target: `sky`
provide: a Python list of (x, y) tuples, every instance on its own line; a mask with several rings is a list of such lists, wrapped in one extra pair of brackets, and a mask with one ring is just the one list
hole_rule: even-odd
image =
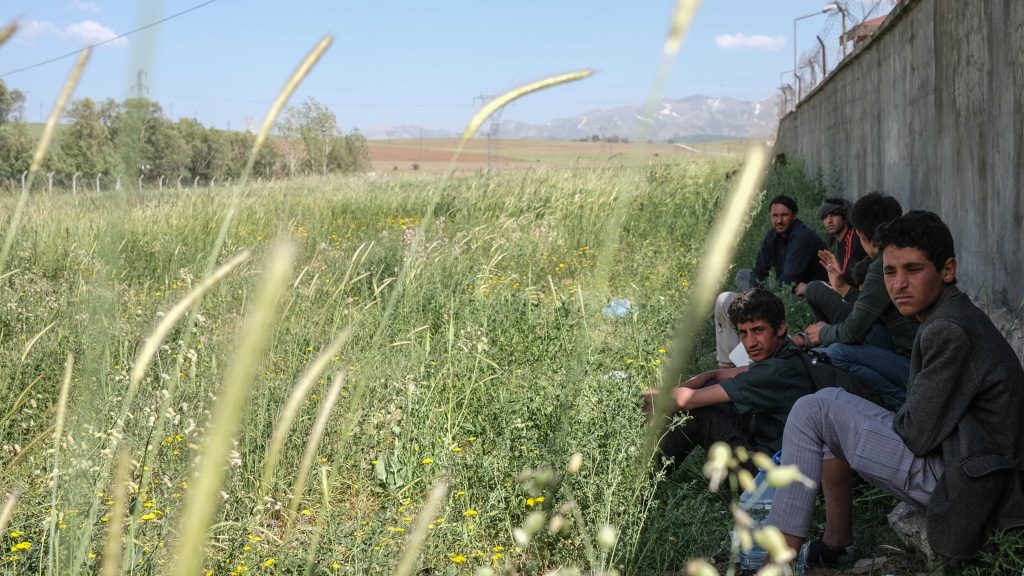
[[(259, 127), (272, 101), (296, 66), (324, 35), (333, 35), (333, 45), (290, 100), (294, 105), (311, 96), (333, 110), (343, 130), (381, 131), (400, 124), (460, 132), (486, 98), (548, 76), (581, 69), (593, 69), (593, 77), (524, 97), (505, 109), (503, 118), (535, 123), (574, 116), (593, 109), (642, 104), (650, 96), (676, 0), (520, 0), (499, 2), (486, 0), (292, 0), (288, 2), (264, 0), (5, 0), (2, 20), (19, 22), (19, 32), (0, 49), (0, 80), (27, 94), (25, 116), (32, 123), (46, 119), (76, 56), (44, 62), (111, 38), (128, 34), (95, 48), (74, 98), (121, 99), (136, 95), (141, 84), (144, 95), (160, 104), (169, 118), (194, 117), (207, 126), (236, 130)], [(837, 62), (841, 19), (838, 12), (822, 13), (827, 0), (703, 0), (661, 94), (667, 99), (698, 95), (756, 101), (775, 95), (781, 82), (791, 82), (795, 44), (799, 55), (814, 47), (820, 34), (829, 47), (829, 69)], [(888, 2), (876, 0), (843, 0), (851, 17), (885, 14)]]

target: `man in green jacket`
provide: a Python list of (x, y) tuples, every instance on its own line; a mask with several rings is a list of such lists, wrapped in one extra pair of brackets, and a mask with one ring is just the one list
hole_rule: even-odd
[(875, 238), (878, 227), (902, 215), (902, 209), (896, 198), (874, 191), (859, 199), (853, 206), (851, 217), (862, 245), (871, 260), (860, 289), (851, 288), (833, 277), (834, 287), (819, 283), (808, 283), (805, 294), (807, 298), (816, 302), (830, 322), (818, 321), (793, 338), (798, 347), (821, 347), (836, 366), (852, 372), (873, 385), (878, 394), (889, 399), (885, 407), (895, 410), (903, 402), (910, 365), (910, 350), (919, 325), (917, 320), (901, 315), (892, 302), (884, 286), (881, 260)]
[[(716, 369), (693, 376), (672, 391), (672, 412), (689, 412), (690, 417), (684, 426), (670, 430), (660, 444), (662, 456), (670, 461), (666, 467), (670, 470), (682, 462), (697, 445), (707, 449), (716, 442), (720, 441), (773, 455), (781, 447), (783, 430), (790, 408), (797, 399), (816, 390), (813, 378), (788, 337), (784, 305), (779, 297), (764, 289), (751, 289), (736, 296), (728, 308), (728, 316), (752, 362), (749, 366)], [(644, 392), (644, 408), (650, 414), (657, 389)]]

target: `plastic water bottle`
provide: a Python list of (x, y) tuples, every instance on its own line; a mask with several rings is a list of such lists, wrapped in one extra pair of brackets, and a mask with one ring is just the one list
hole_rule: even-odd
[[(766, 524), (767, 518), (770, 511), (775, 491), (774, 487), (766, 485), (766, 474), (764, 470), (760, 470), (754, 479), (754, 489), (745, 491), (740, 495), (739, 504), (740, 508), (749, 514), (753, 521), (752, 531)], [(741, 550), (739, 554), (740, 569), (760, 569), (767, 559), (767, 551), (755, 542), (752, 548), (748, 551)], [(772, 457), (773, 464), (779, 464), (781, 460), (781, 450)]]
[(626, 299), (613, 299), (602, 311), (605, 316), (616, 318), (629, 318), (632, 314), (632, 304), (630, 300)]

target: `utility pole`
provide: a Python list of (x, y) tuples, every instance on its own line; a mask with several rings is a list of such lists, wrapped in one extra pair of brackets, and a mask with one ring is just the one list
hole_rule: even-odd
[(144, 98), (149, 93), (149, 89), (145, 82), (147, 78), (147, 73), (142, 69), (137, 70), (137, 80), (135, 85), (131, 87), (131, 90), (135, 92), (137, 98)]
[[(489, 120), (489, 128), (487, 134), (487, 150), (488, 172), (491, 172), (493, 168), (493, 162), (497, 159), (498, 155), (500, 124), (500, 118), (504, 108), (500, 108), (493, 113)], [(498, 95), (493, 95), (481, 94), (474, 99), (474, 102), (480, 102), (485, 105), (495, 99)]]

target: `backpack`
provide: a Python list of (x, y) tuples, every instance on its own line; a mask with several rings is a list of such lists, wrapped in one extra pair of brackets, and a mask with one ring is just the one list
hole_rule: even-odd
[(877, 392), (871, 384), (854, 374), (833, 365), (830, 358), (824, 353), (811, 349), (803, 349), (791, 348), (782, 353), (780, 357), (791, 357), (795, 355), (799, 356), (816, 390), (832, 387), (841, 388), (849, 393), (863, 398), (891, 411), (898, 411), (902, 402)]

